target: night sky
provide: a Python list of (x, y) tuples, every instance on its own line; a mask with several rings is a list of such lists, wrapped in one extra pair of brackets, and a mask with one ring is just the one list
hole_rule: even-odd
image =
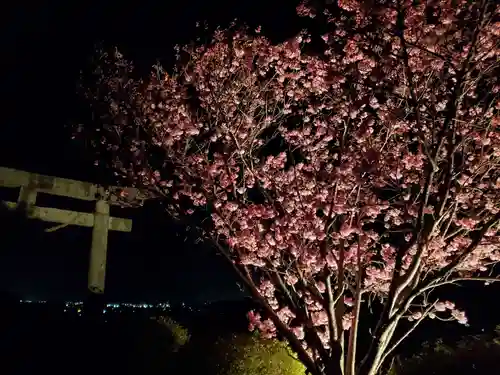
[[(61, 177), (98, 182), (104, 178), (93, 169), (92, 160), (69, 140), (64, 124), (79, 118), (82, 108), (74, 93), (79, 70), (83, 68), (96, 43), (102, 41), (107, 45), (117, 45), (126, 56), (133, 59), (141, 72), (147, 73), (153, 64), (159, 61), (168, 69), (173, 60), (173, 45), (189, 42), (197, 36), (196, 21), (207, 20), (211, 26), (227, 25), (235, 16), (253, 26), (262, 25), (264, 33), (278, 41), (291, 37), (300, 29), (294, 11), (294, 2), (286, 1), (261, 1), (224, 3), (220, 1), (200, 2), (141, 2), (139, 7), (127, 7), (118, 1), (53, 2), (17, 3), (3, 10), (1, 39), (2, 61), (0, 93), (2, 101), (0, 148), (0, 165)], [(206, 245), (194, 245), (194, 238), (172, 224), (154, 201), (144, 209), (134, 210), (111, 209), (113, 216), (133, 218), (133, 233), (110, 233), (108, 248), (107, 297), (112, 300), (141, 301), (169, 300), (188, 301), (222, 300), (240, 298), (241, 293), (230, 268)], [(2, 211), (2, 243), (0, 255), (0, 289), (13, 292), (26, 299), (83, 299), (86, 293), (87, 269), (92, 229), (68, 227), (47, 234), (43, 230), (55, 224), (30, 222)], [(92, 206), (84, 202), (63, 200), (39, 194), (36, 204), (92, 212)], [(1, 199), (16, 200), (14, 192), (0, 188)]]

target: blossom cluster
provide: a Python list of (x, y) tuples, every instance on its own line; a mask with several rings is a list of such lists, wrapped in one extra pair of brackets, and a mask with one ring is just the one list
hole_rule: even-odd
[[(404, 276), (419, 256), (420, 273), (430, 278), (452, 264), (454, 272), (464, 278), (485, 270), (500, 259), (499, 225), (495, 222), (466, 255), (484, 225), (500, 212), (500, 118), (499, 21), (485, 21), (486, 15), (500, 10), (493, 4), (484, 12), (476, 2), (443, 0), (432, 6), (405, 0), (400, 10), (396, 1), (373, 1), (370, 11), (358, 0), (341, 0), (336, 15), (324, 10), (332, 30), (322, 36), (324, 48), (322, 56), (312, 56), (302, 52), (312, 37), (305, 31), (278, 46), (244, 28), (218, 31), (207, 45), (185, 47), (181, 53), (188, 57), (176, 74), (129, 84), (122, 76), (127, 65), (121, 56), (110, 58), (113, 67), (99, 83), (111, 93), (104, 98), (110, 110), (100, 118), (104, 149), (118, 173), (141, 186), (149, 186), (169, 196), (177, 210), (188, 215), (207, 210), (212, 223), (207, 230), (216, 238), (223, 239), (237, 265), (249, 267), (263, 278), (256, 287), (280, 319), (301, 341), (309, 328), (307, 320), (284, 298), (283, 286), (264, 276), (271, 272), (282, 276), (283, 284), (304, 302), (311, 323), (326, 348), (329, 344), (328, 315), (322, 300), (326, 299), (325, 270), (347, 285), (343, 302), (342, 330), (349, 330), (353, 322), (356, 288), (383, 298), (387, 297), (395, 276)], [(277, 333), (273, 321), (253, 312), (249, 314), (250, 326), (270, 335)], [(447, 310), (459, 323), (466, 323), (466, 315), (448, 303), (437, 303), (429, 316)], [(296, 9), (301, 16), (315, 17), (318, 13), (304, 2)], [(397, 267), (398, 252), (406, 246), (400, 271)], [(156, 161), (155, 150), (161, 150), (161, 162)]]

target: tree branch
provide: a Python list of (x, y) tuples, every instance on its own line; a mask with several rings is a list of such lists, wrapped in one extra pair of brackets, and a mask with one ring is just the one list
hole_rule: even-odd
[(500, 212), (498, 212), (493, 218), (483, 225), (482, 229), (478, 232), (473, 232), (476, 233), (475, 237), (471, 243), (468, 247), (463, 253), (459, 255), (451, 262), (437, 273), (436, 278), (440, 278), (448, 275), (474, 251), (484, 237), (485, 233), (494, 225), (500, 220)]
[(426, 310), (423, 314), (421, 318), (416, 321), (408, 331), (404, 334), (402, 336), (398, 341), (387, 350), (386, 350), (384, 355), (383, 355), (378, 367), (377, 370), (379, 370), (381, 365), (385, 360), (409, 335), (411, 333), (415, 330), (418, 326), (427, 316), (434, 307), (435, 303), (428, 308)]

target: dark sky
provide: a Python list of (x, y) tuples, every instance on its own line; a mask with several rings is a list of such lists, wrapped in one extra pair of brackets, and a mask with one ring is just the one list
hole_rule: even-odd
[[(93, 169), (91, 160), (70, 142), (64, 130), (64, 124), (78, 117), (82, 107), (74, 95), (76, 80), (96, 42), (103, 41), (109, 45), (116, 45), (146, 73), (158, 58), (167, 68), (172, 61), (172, 47), (178, 43), (186, 43), (196, 36), (195, 21), (207, 19), (210, 25), (226, 25), (236, 16), (253, 26), (261, 24), (264, 32), (276, 40), (283, 40), (295, 34), (298, 28), (293, 1), (258, 1), (224, 1), (142, 2), (135, 8), (118, 1), (36, 2), (18, 2), (2, 11), (1, 53), (2, 61), (0, 93), (2, 102), (0, 149), (0, 165), (46, 174), (96, 182), (100, 178)], [(134, 221), (132, 233), (111, 233), (109, 237), (107, 287), (108, 298), (116, 300), (209, 300), (233, 298), (239, 294), (233, 275), (222, 259), (206, 246), (194, 247), (192, 237), (184, 241), (185, 235), (179, 232), (154, 205), (133, 212), (113, 211), (114, 216), (129, 217)], [(91, 236), (91, 229), (69, 227), (50, 233), (44, 233), (44, 224), (27, 222), (3, 212), (2, 220), (3, 244), (0, 254), (0, 287), (34, 299), (65, 298), (69, 299), (82, 298), (86, 291), (87, 267)], [(41, 197), (55, 207), (91, 211), (92, 207), (74, 203), (69, 206), (64, 202)], [(3, 189), (2, 194), (13, 194)]]
[[(240, 294), (231, 271), (220, 257), (207, 245), (195, 245), (192, 236), (186, 235), (182, 228), (168, 221), (159, 208), (150, 205), (138, 210), (111, 209), (113, 216), (126, 217), (133, 219), (133, 231), (129, 233), (110, 232), (109, 238), (106, 292), (108, 298), (115, 301), (150, 301), (161, 300), (198, 302), (238, 298)], [(66, 227), (47, 234), (44, 230), (56, 224), (27, 220), (17, 215), (2, 211), (2, 251), (0, 255), (0, 282), (2, 287), (27, 299), (81, 299), (85, 297), (88, 259), (91, 240), (91, 228)], [(51, 200), (52, 204), (37, 203), (42, 206), (59, 207), (57, 198)], [(66, 203), (66, 208), (78, 208)], [(81, 212), (86, 208), (80, 205)]]

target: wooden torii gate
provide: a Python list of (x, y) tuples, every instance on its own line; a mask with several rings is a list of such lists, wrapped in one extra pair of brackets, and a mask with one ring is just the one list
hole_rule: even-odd
[[(88, 277), (88, 288), (94, 294), (104, 294), (105, 284), (108, 232), (112, 230), (129, 233), (132, 229), (132, 220), (114, 217), (110, 217), (110, 205), (122, 205), (121, 197), (129, 197), (135, 200), (146, 199), (140, 196), (140, 192), (134, 188), (124, 188), (112, 186), (106, 188), (92, 183), (37, 174), (9, 168), (0, 167), (0, 187), (20, 188), (17, 202), (2, 202), (10, 209), (24, 209), (29, 217), (49, 222), (60, 223), (55, 229), (69, 225), (92, 227), (92, 241), (90, 255)], [(41, 207), (35, 206), (38, 192), (88, 201), (95, 201), (95, 209), (93, 213), (79, 212), (49, 207)]]

